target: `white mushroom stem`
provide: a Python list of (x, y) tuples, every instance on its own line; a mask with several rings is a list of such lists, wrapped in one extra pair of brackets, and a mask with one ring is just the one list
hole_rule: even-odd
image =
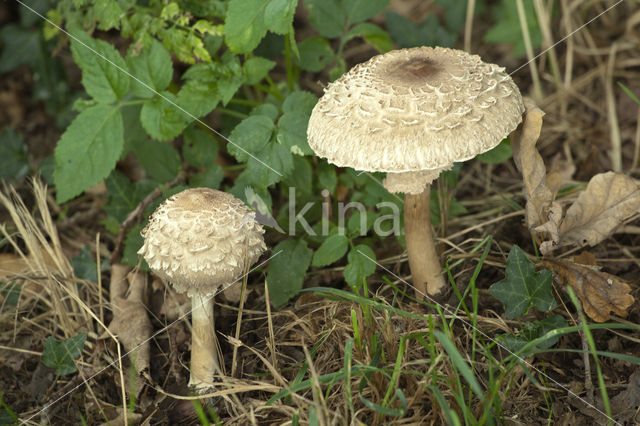
[(417, 298), (422, 299), (427, 294), (431, 296), (439, 296), (446, 285), (441, 270), (441, 266), (434, 242), (430, 216), (430, 187), (428, 183), (425, 190), (419, 194), (405, 194), (404, 203), (404, 218), (405, 238), (412, 278)]
[(196, 390), (204, 389), (212, 386), (214, 373), (219, 370), (217, 355), (215, 328), (214, 319), (214, 304), (212, 296), (207, 296), (191, 295), (192, 305), (192, 341), (189, 386), (194, 386)]

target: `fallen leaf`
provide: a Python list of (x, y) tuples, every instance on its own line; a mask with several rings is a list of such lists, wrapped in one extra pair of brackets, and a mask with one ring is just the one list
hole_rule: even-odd
[(594, 255), (590, 252), (586, 250), (583, 250), (579, 255), (573, 256), (573, 262), (582, 265), (596, 267), (597, 265), (597, 261), (595, 255)]
[(611, 311), (622, 317), (626, 317), (628, 310), (636, 300), (630, 295), (631, 287), (616, 276), (596, 270), (591, 267), (578, 264), (567, 260), (546, 259), (542, 261), (544, 266), (552, 270), (563, 284), (571, 286), (581, 301), (585, 313), (596, 322), (603, 322), (609, 320)]
[(552, 160), (550, 169), (546, 176), (546, 182), (547, 186), (554, 196), (555, 197), (560, 188), (568, 182), (572, 177), (576, 169), (574, 164), (567, 160), (562, 160), (560, 156), (556, 155)]
[(550, 253), (560, 244), (560, 237), (559, 228), (562, 221), (563, 208), (557, 203), (553, 201), (548, 210), (547, 215), (548, 221), (534, 228), (534, 231), (539, 234), (546, 233), (549, 239), (547, 239), (540, 244), (540, 251), (544, 256)]
[(561, 244), (596, 245), (614, 232), (615, 228), (640, 211), (640, 187), (628, 176), (613, 172), (597, 174), (591, 179), (585, 190), (579, 196), (575, 203), (568, 208), (560, 229)]

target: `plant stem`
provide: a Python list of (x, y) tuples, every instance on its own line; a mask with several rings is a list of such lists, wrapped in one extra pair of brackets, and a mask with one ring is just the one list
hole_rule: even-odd
[(285, 60), (286, 66), (287, 82), (289, 91), (293, 93), (294, 87), (294, 82), (292, 65), (291, 50), (291, 42), (288, 34), (284, 37), (285, 47)]
[(426, 294), (433, 297), (438, 297), (445, 287), (445, 281), (441, 271), (440, 263), (433, 238), (430, 216), (430, 185), (426, 185), (426, 190), (419, 194), (405, 194), (404, 205), (405, 236), (410, 268), (417, 299), (423, 299)]
[(212, 385), (214, 373), (219, 370), (217, 355), (214, 316), (214, 305), (212, 296), (205, 296), (195, 295), (191, 297), (192, 303), (192, 342), (189, 386), (194, 386), (196, 390), (204, 390)]

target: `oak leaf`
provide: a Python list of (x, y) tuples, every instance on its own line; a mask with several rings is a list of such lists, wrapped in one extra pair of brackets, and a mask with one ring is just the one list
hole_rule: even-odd
[(581, 301), (585, 313), (596, 322), (603, 322), (610, 319), (610, 311), (622, 317), (626, 317), (628, 310), (636, 300), (630, 295), (631, 287), (616, 276), (596, 270), (591, 267), (574, 263), (568, 260), (552, 259), (547, 259), (543, 261), (544, 266), (552, 270), (563, 284), (571, 286)]

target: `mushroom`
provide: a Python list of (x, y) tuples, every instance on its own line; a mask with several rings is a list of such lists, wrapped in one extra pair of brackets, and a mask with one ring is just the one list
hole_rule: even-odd
[(138, 253), (144, 256), (151, 269), (166, 282), (170, 282), (178, 293), (186, 293), (191, 299), (192, 341), (189, 385), (203, 391), (212, 384), (214, 372), (220, 371), (217, 356), (217, 349), (214, 322), (214, 307), (213, 298), (220, 288), (232, 284), (256, 261), (266, 248), (263, 239), (264, 229), (254, 219), (256, 214), (231, 194), (207, 188), (191, 188), (174, 195), (165, 200), (150, 217), (148, 225), (141, 232), (145, 242)]
[(388, 191), (405, 193), (404, 208), (406, 244), (411, 272), (417, 297), (439, 296), (445, 288), (445, 282), (433, 238), (430, 219), (430, 185), (442, 171), (452, 168), (454, 162), (465, 161), (493, 148), (519, 125), (525, 110), (519, 89), (501, 66), (485, 63), (477, 56), (458, 50), (443, 48), (419, 47), (392, 51), (357, 65), (326, 88), (325, 92), (312, 111), (307, 132), (309, 144), (317, 155), (338, 166), (373, 172), (388, 172), (383, 184)]

